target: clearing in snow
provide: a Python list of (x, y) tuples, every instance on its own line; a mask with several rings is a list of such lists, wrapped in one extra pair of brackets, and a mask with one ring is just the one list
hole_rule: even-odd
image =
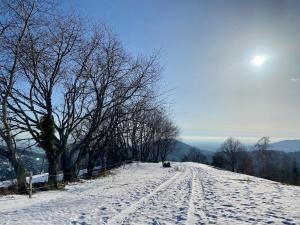
[(195, 163), (173, 163), (171, 168), (162, 168), (161, 164), (149, 163), (135, 163), (112, 171), (115, 175), (99, 179), (85, 181), (68, 185), (65, 191), (51, 191), (34, 194), (32, 200), (25, 196), (5, 196), (0, 198), (0, 224), (57, 224), (79, 224), (83, 225), (90, 224), (134, 224), (138, 225), (145, 224), (239, 224), (300, 224), (300, 187), (287, 185), (250, 176), (215, 169), (209, 166)]

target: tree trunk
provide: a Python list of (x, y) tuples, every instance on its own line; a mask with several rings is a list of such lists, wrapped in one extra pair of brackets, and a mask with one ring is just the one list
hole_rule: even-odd
[(63, 169), (63, 181), (67, 183), (68, 182), (72, 182), (76, 181), (78, 177), (77, 176), (76, 171), (72, 168), (65, 168), (67, 169)]
[(235, 172), (235, 163), (233, 161), (231, 164), (231, 171), (234, 172)]
[(9, 160), (11, 163), (14, 169), (16, 175), (17, 183), (17, 192), (21, 194), (21, 193), (25, 193), (24, 194), (27, 192), (26, 187), (26, 173), (25, 168), (23, 164), (20, 160), (18, 160), (15, 154), (12, 154), (9, 158)]
[(163, 162), (167, 161), (166, 160), (167, 155), (165, 150), (160, 150), (164, 152), (161, 152), (161, 161)]
[(61, 158), (61, 164), (63, 172), (63, 181), (66, 182), (72, 182), (76, 180), (77, 180), (77, 175), (74, 164), (73, 159), (74, 158), (70, 155), (73, 153), (69, 153), (66, 151), (64, 151)]
[(88, 158), (87, 173), (87, 177), (89, 177), (89, 178), (93, 176), (93, 171), (95, 166), (94, 163), (95, 160), (94, 155), (92, 152), (89, 152)]
[[(5, 129), (5, 134), (0, 135), (4, 140), (7, 146), (8, 152), (6, 155), (8, 159), (12, 165), (14, 169), (17, 181), (17, 189), (18, 193), (22, 193), (22, 192), (26, 193), (26, 178), (25, 169), (23, 164), (20, 158), (17, 157), (16, 147), (13, 143), (14, 138), (12, 134), (11, 124), (10, 123), (8, 117), (8, 110), (7, 106), (8, 100), (8, 96), (9, 92), (7, 92), (3, 99), (2, 105), (2, 109), (1, 122), (3, 123), (4, 131)], [(11, 75), (10, 79), (10, 83), (8, 89), (9, 90), (11, 89), (12, 81), (13, 77)]]
[[(48, 183), (49, 189), (57, 189), (58, 187), (57, 181), (58, 169), (58, 162), (61, 155), (61, 151), (59, 151), (55, 145), (55, 124), (53, 116), (52, 117), (51, 104), (47, 103), (50, 104), (48, 111), (48, 114), (42, 117), (40, 122), (39, 127), (41, 131), (40, 138), (40, 144), (46, 153), (48, 161)], [(51, 102), (51, 99), (47, 101)]]
[(48, 183), (49, 189), (58, 189), (57, 177), (58, 173), (58, 160), (56, 158), (48, 157)]
[(160, 144), (158, 143), (157, 142), (157, 146), (155, 158), (155, 162), (158, 163), (159, 159), (159, 155), (161, 150), (160, 148)]

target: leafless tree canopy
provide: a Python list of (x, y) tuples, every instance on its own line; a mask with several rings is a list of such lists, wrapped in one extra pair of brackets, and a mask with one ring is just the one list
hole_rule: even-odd
[(9, 106), (12, 104), (14, 95), (14, 90), (18, 82), (21, 78), (20, 74), (22, 70), (21, 61), (27, 37), (32, 29), (40, 29), (40, 20), (42, 12), (48, 5), (47, 3), (41, 4), (35, 1), (24, 1), (16, 0), (14, 1), (1, 1), (0, 6), (0, 99), (1, 103), (0, 110), (0, 154), (9, 160), (14, 169), (17, 178), (18, 190), (22, 191), (26, 190), (25, 183), (25, 168), (17, 153), (17, 136), (22, 132), (15, 120), (16, 116), (15, 111)]
[(262, 137), (254, 146), (249, 149), (252, 151), (246, 151), (241, 142), (236, 139), (230, 138), (225, 141), (221, 148), (218, 152), (214, 154), (213, 159), (212, 165), (225, 169), (237, 172), (256, 176), (272, 180), (293, 184), (299, 184), (299, 171), (296, 163), (288, 154), (283, 152), (270, 149), (270, 141), (269, 137)]
[(25, 0), (27, 1), (2, 1), (0, 9), (1, 19), (0, 24), (1, 72), (0, 85), (1, 97), (1, 122), (0, 127), (1, 140), (6, 148), (1, 149), (0, 153), (8, 158), (7, 153), (12, 153), (17, 158), (16, 150), (17, 146), (16, 139), (20, 137), (28, 140), (45, 151), (48, 160), (49, 184), (51, 188), (57, 188), (56, 177), (59, 169), (62, 169), (66, 181), (76, 178), (78, 170), (84, 163), (91, 171), (96, 164), (104, 160), (117, 161), (128, 159), (147, 161), (165, 160), (167, 155), (171, 150), (178, 133), (178, 129), (168, 117), (157, 96), (156, 85), (160, 77), (161, 71), (158, 61), (157, 55), (133, 57), (123, 48), (121, 43), (111, 30), (103, 25), (97, 26), (87, 25), (78, 15), (67, 15), (61, 16), (53, 3), (46, 1)]

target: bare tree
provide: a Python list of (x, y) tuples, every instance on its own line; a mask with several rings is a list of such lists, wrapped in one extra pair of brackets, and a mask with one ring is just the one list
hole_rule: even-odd
[(260, 139), (258, 141), (255, 145), (254, 147), (259, 151), (267, 151), (269, 146), (270, 146), (270, 138), (265, 136), (266, 137), (263, 137)]
[(54, 116), (58, 115), (59, 93), (55, 92), (59, 90), (62, 80), (70, 71), (72, 67), (72, 53), (80, 36), (81, 28), (75, 18), (64, 18), (55, 17), (53, 18), (47, 18), (44, 26), (37, 29), (28, 29), (28, 33), (26, 37), (26, 45), (23, 46), (22, 56), (20, 60), (22, 70), (21, 73), (22, 78), (17, 86), (13, 88), (12, 98), (13, 102), (8, 106), (16, 113), (15, 122), (19, 124), (18, 128), (31, 135), (33, 139), (46, 153), (48, 161), (48, 169), (49, 175), (48, 182), (50, 188), (57, 188), (57, 182), (56, 180), (58, 163), (62, 150), (59, 146), (60, 142), (56, 135), (57, 121)]
[(262, 137), (262, 138), (258, 140), (259, 141), (255, 144), (254, 148), (258, 151), (260, 164), (259, 166), (259, 170), (260, 176), (264, 178), (268, 178), (269, 176), (270, 168), (270, 154), (271, 154), (268, 150), (268, 149), (270, 145), (270, 138), (268, 137)]
[(147, 161), (157, 162), (160, 160), (164, 161), (169, 153), (172, 151), (172, 148), (178, 135), (178, 129), (168, 117), (161, 105), (151, 103), (150, 105), (141, 104), (136, 106), (140, 109), (133, 114), (132, 114), (127, 126), (127, 127), (131, 127), (126, 135), (128, 146), (131, 150), (132, 155), (134, 160)]
[[(63, 154), (63, 161), (74, 162), (66, 167), (66, 171), (76, 177), (76, 172), (79, 169), (81, 162), (87, 154), (91, 155), (95, 155), (95, 151), (108, 148), (106, 146), (111, 137), (107, 136), (113, 134), (118, 125), (128, 113), (128, 108), (134, 99), (143, 98), (149, 94), (150, 87), (156, 80), (159, 75), (155, 56), (148, 59), (143, 57), (133, 58), (126, 53), (119, 42), (109, 30), (102, 30), (102, 37), (100, 43), (92, 54), (84, 70), (87, 81), (88, 90), (90, 91), (89, 102), (90, 111), (89, 116), (86, 117), (82, 127), (74, 132), (76, 136), (74, 146), (67, 154)], [(91, 147), (91, 145), (96, 145), (97, 148)]]
[(160, 159), (163, 163), (165, 161), (168, 155), (172, 152), (179, 134), (179, 129), (165, 114), (164, 119), (161, 125), (162, 126), (160, 140), (158, 141), (159, 147), (159, 151)]
[[(59, 162), (61, 163), (65, 181), (70, 181), (76, 178), (83, 161), (87, 159), (89, 172), (93, 169), (98, 159), (108, 155), (112, 161), (127, 158), (131, 150), (133, 155), (143, 161), (148, 160), (150, 154), (155, 155), (155, 160), (165, 159), (178, 132), (176, 126), (152, 103), (155, 98), (154, 87), (160, 75), (160, 68), (158, 64), (156, 55), (149, 57), (133, 57), (126, 52), (119, 41), (110, 30), (103, 26), (87, 28), (81, 24), (82, 20), (74, 15), (61, 17), (57, 11), (47, 15), (44, 10), (39, 10), (41, 17), (37, 22), (33, 23), (25, 29), (22, 45), (18, 51), (18, 80), (11, 79), (15, 82), (11, 87), (8, 95), (10, 99), (5, 105), (13, 114), (11, 122), (19, 132), (45, 151), (47, 156), (49, 177), (48, 182), (50, 188), (58, 188), (57, 177)], [(6, 27), (2, 21), (0, 27), (0, 33), (6, 33)]]
[(17, 124), (13, 120), (14, 116), (13, 113), (8, 106), (11, 100), (13, 89), (15, 88), (17, 79), (20, 79), (19, 75), (20, 67), (20, 61), (23, 48), (25, 44), (25, 39), (28, 34), (28, 30), (32, 27), (37, 25), (37, 19), (39, 16), (39, 10), (41, 10), (40, 4), (33, 0), (23, 1), (14, 0), (16, 1), (1, 1), (0, 6), (0, 13), (1, 17), (0, 22), (0, 96), (1, 105), (0, 108), (0, 136), (6, 147), (0, 147), (0, 154), (8, 159), (14, 169), (17, 180), (18, 192), (26, 191), (26, 184), (25, 169), (23, 163), (17, 153), (17, 142), (16, 138), (19, 133)]
[(240, 141), (231, 137), (230, 137), (223, 143), (221, 147), (221, 151), (224, 155), (230, 166), (232, 172), (235, 172), (237, 168), (238, 156), (240, 151), (244, 150), (244, 147)]
[[(270, 141), (268, 137), (262, 137), (257, 143), (253, 151), (247, 151), (242, 148), (238, 151), (228, 151), (234, 149), (238, 149), (237, 147), (233, 147), (240, 144), (231, 144), (238, 140), (233, 140), (229, 139), (223, 144), (223, 148), (226, 142), (226, 148), (222, 149), (214, 154), (213, 159), (212, 165), (225, 169), (229, 170), (233, 170), (232, 161), (230, 157), (236, 161), (236, 165), (234, 171), (236, 172), (253, 175), (280, 182), (288, 183), (293, 184), (297, 184), (297, 180), (299, 175), (297, 169), (297, 165), (293, 163), (293, 159), (290, 155), (286, 153), (281, 151), (271, 150), (269, 146)], [(226, 155), (225, 149), (228, 153)]]
[(237, 168), (237, 172), (245, 174), (253, 175), (254, 173), (253, 163), (253, 159), (250, 152), (245, 149), (242, 149), (238, 154), (237, 159), (238, 157)]

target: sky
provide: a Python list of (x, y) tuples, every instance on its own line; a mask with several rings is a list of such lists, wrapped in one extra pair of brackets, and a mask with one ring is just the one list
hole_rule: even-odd
[[(160, 63), (163, 68), (162, 90), (167, 90), (166, 97), (170, 102), (170, 115), (181, 131), (181, 140), (189, 142), (195, 142), (223, 140), (230, 136), (237, 137), (244, 141), (256, 140), (262, 136), (269, 136), (274, 140), (300, 138), (300, 28), (300, 1), (294, 0), (251, 1), (211, 0), (202, 1), (198, 0), (84, 0), (64, 0), (63, 5), (64, 9), (76, 11), (93, 21), (107, 24), (117, 35), (128, 51), (134, 55), (160, 53)], [(260, 66), (255, 66), (252, 62), (258, 55), (266, 61)]]

